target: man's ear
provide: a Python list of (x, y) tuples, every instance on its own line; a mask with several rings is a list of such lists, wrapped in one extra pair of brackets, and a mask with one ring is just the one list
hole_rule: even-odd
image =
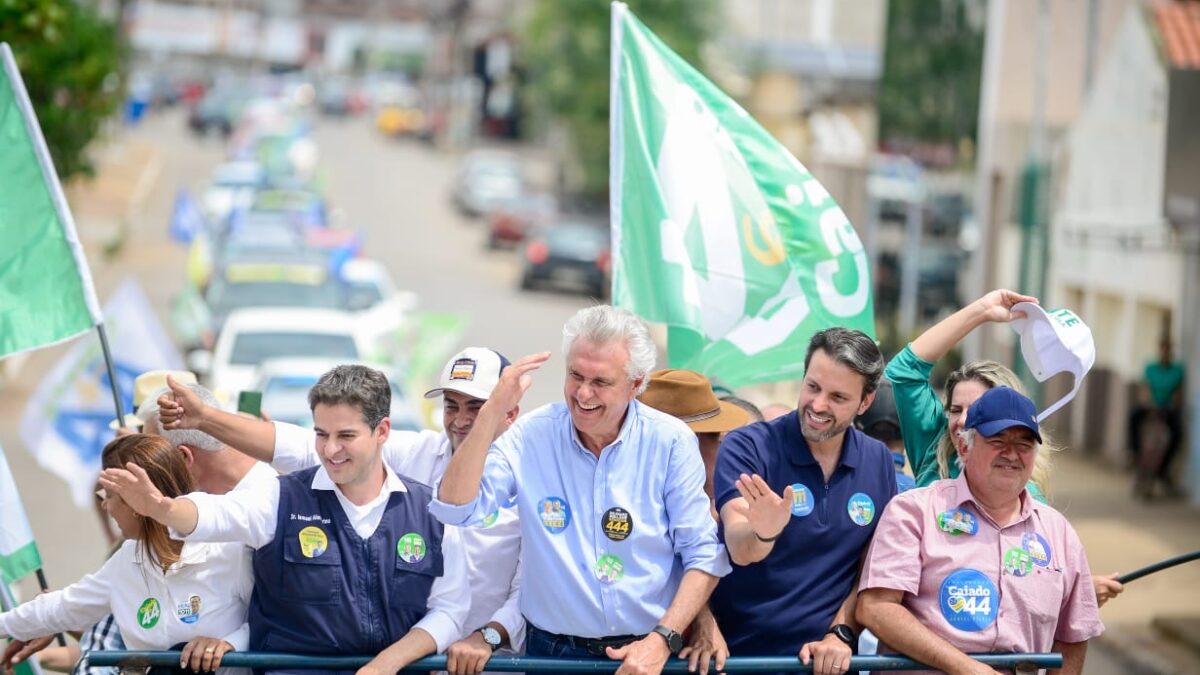
[(873, 391), (864, 396), (856, 415), (861, 415), (866, 412), (874, 401), (877, 392)]
[(506, 413), (505, 420), (505, 427), (506, 429), (514, 423), (519, 415), (520, 410), (519, 406), (515, 406)]
[(185, 444), (181, 444), (177, 446), (177, 448), (183, 456), (186, 464), (190, 467), (195, 463), (196, 450), (190, 446)]
[(390, 434), (391, 427), (390, 418), (384, 417), (375, 428), (374, 434), (378, 443), (382, 444), (386, 442)]

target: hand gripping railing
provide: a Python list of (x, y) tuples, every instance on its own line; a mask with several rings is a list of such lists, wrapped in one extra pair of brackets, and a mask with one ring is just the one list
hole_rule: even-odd
[[(222, 657), (221, 667), (272, 669), (355, 670), (371, 660), (372, 656), (320, 656), (262, 652), (228, 652)], [(487, 671), (506, 672), (612, 673), (621, 665), (620, 661), (493, 655), (486, 665)], [(179, 666), (179, 651), (113, 651), (88, 652), (89, 666), (119, 666), (125, 668), (152, 666)], [(1062, 667), (1062, 655), (1057, 653), (1033, 654), (978, 654), (971, 657), (994, 668), (1033, 672), (1039, 668), (1053, 669)], [(812, 667), (801, 664), (796, 657), (751, 657), (729, 657), (723, 671), (730, 673), (777, 672), (811, 672)], [(910, 659), (893, 656), (856, 656), (851, 659), (849, 671), (910, 670), (926, 670), (930, 668)], [(446, 670), (446, 656), (430, 656), (412, 663), (400, 672), (414, 672)], [(664, 673), (688, 673), (686, 660), (670, 659), (663, 669)]]

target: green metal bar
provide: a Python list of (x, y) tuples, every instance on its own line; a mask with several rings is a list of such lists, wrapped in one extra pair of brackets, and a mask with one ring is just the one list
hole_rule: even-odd
[[(353, 670), (366, 664), (372, 656), (319, 656), (258, 652), (229, 652), (221, 659), (221, 667), (275, 669)], [(503, 672), (613, 673), (621, 664), (617, 661), (495, 655), (487, 663), (487, 671)], [(153, 666), (179, 666), (179, 651), (94, 651), (88, 653), (88, 665), (130, 667)], [(802, 665), (796, 657), (737, 657), (728, 659), (724, 671), (732, 673), (771, 672), (811, 672), (811, 665)], [(1011, 669), (1021, 666), (1052, 669), (1062, 667), (1062, 655), (1057, 653), (1034, 654), (987, 654), (971, 655), (977, 660), (994, 668)], [(928, 670), (927, 666), (899, 656), (856, 656), (851, 659), (849, 670)], [(431, 656), (419, 660), (405, 668), (402, 672), (446, 670), (446, 656)], [(687, 673), (687, 661), (671, 658), (663, 669), (664, 673)]]

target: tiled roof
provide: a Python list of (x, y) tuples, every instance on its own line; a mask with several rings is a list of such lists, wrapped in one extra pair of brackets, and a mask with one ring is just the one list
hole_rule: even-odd
[(1168, 62), (1171, 68), (1186, 69), (1200, 69), (1200, 2), (1189, 0), (1174, 2), (1163, 2), (1155, 6), (1154, 11), (1155, 20), (1162, 35)]

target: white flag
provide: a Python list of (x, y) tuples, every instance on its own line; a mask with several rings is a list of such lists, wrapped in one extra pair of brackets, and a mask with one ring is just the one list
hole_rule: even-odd
[[(21, 437), (41, 466), (68, 482), (78, 508), (86, 508), (92, 499), (102, 449), (114, 437), (108, 423), (116, 417), (108, 377), (98, 337), (79, 340), (42, 382), (31, 398), (22, 417), (20, 428)], [(137, 283), (131, 279), (124, 282), (104, 305), (103, 311), (119, 389), (126, 411), (132, 406), (133, 382), (138, 374), (155, 369), (183, 369), (182, 359), (164, 331)]]

